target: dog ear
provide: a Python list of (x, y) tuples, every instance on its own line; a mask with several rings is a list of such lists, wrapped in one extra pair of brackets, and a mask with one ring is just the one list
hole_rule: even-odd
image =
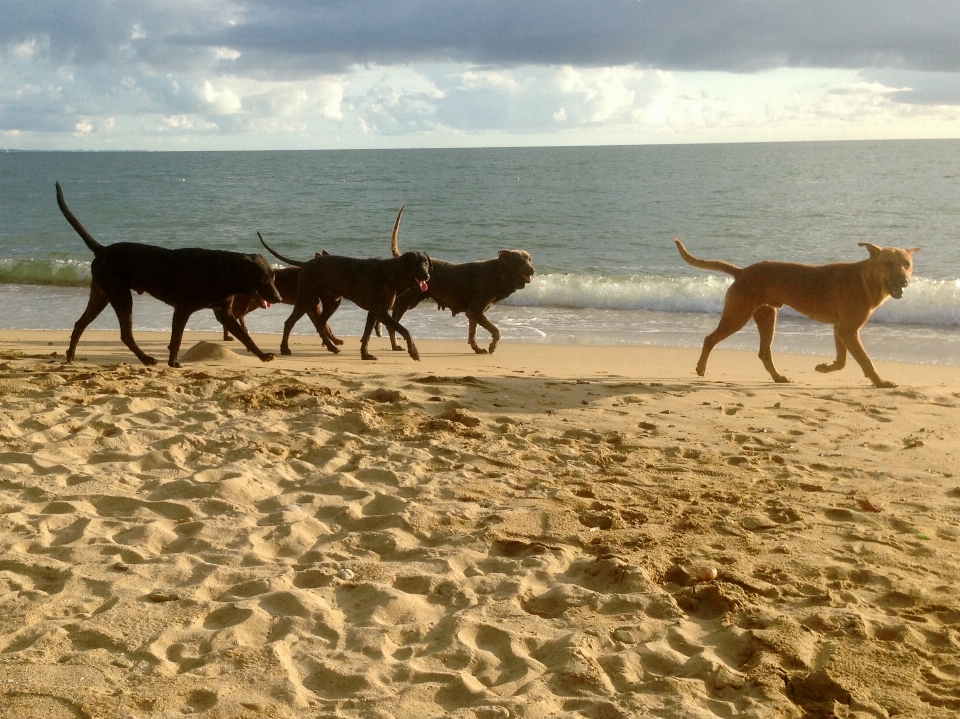
[(867, 249), (869, 253), (871, 259), (875, 258), (882, 252), (882, 248), (878, 246), (871, 243), (865, 242), (859, 242), (858, 245)]
[(917, 247), (909, 249), (907, 249), (906, 252), (912, 255), (916, 253), (921, 251), (921, 248)]
[(512, 255), (512, 251), (503, 249), (505, 250), (499, 250), (498, 257), (500, 259), (504, 259)]

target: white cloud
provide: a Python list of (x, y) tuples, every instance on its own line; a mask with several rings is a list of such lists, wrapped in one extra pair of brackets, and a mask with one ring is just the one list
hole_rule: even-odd
[(230, 88), (225, 85), (216, 90), (211, 82), (208, 80), (204, 82), (201, 92), (201, 96), (204, 101), (210, 105), (215, 113), (223, 115), (235, 114), (242, 110), (242, 101)]
[(168, 132), (172, 131), (176, 133), (185, 131), (190, 132), (198, 131), (207, 132), (218, 129), (217, 124), (205, 120), (201, 118), (191, 118), (186, 115), (164, 116), (158, 129), (160, 132)]
[(517, 90), (520, 86), (511, 72), (505, 71), (475, 70), (468, 70), (460, 76), (461, 84), (461, 88), (466, 89), (489, 88), (501, 88), (511, 91)]
[(31, 39), (11, 45), (9, 50), (10, 54), (15, 60), (24, 61), (29, 61), (33, 60), (36, 53), (38, 44), (36, 38)]
[(216, 47), (214, 53), (217, 60), (235, 60), (241, 57), (241, 52), (231, 48), (225, 47)]

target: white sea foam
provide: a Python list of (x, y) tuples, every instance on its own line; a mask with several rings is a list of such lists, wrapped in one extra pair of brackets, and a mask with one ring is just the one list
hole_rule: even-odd
[[(556, 307), (576, 309), (639, 310), (666, 312), (690, 312), (719, 314), (731, 279), (723, 276), (681, 277), (644, 276), (612, 277), (594, 275), (546, 274), (537, 276), (528, 287), (505, 300), (505, 304), (530, 307)], [(960, 326), (960, 280), (945, 281), (914, 278), (901, 300), (890, 300), (880, 307), (874, 315), (874, 321), (896, 324), (923, 324), (943, 326)], [(785, 315), (800, 316), (788, 308), (783, 309)]]

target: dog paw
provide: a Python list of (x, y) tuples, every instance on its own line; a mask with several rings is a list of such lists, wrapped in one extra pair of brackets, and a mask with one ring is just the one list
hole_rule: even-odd
[(273, 353), (263, 353), (260, 357), (261, 361), (265, 362), (269, 362), (275, 359), (276, 355)]
[(888, 389), (896, 388), (898, 386), (895, 382), (881, 380), (880, 382), (875, 381), (874, 383), (877, 388)]
[[(170, 361), (169, 360), (168, 365), (173, 368), (180, 368), (181, 366), (182, 365), (178, 362), (174, 361)], [(155, 364), (155, 360), (154, 362), (148, 363), (151, 364)]]
[(773, 378), (776, 383), (791, 383), (790, 379), (781, 375)]
[(361, 354), (361, 358), (362, 360), (373, 361), (377, 361), (378, 359), (377, 357), (371, 354), (367, 353), (365, 354)]
[(292, 355), (292, 351), (287, 347), (281, 347), (281, 355), (288, 356)]
[(484, 348), (477, 347), (473, 349), (476, 354), (488, 354), (488, 350)]

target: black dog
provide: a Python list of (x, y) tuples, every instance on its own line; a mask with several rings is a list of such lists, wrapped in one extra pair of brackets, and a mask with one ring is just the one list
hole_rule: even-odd
[[(290, 332), (296, 323), (305, 313), (309, 316), (318, 332), (324, 345), (330, 352), (338, 353), (339, 349), (328, 339), (327, 322), (339, 306), (343, 297), (369, 312), (361, 342), (361, 359), (377, 360), (368, 350), (369, 339), (376, 323), (381, 322), (392, 332), (399, 332), (407, 343), (410, 356), (419, 361), (419, 354), (409, 332), (388, 314), (397, 296), (410, 287), (427, 290), (431, 269), (430, 258), (423, 252), (408, 252), (396, 258), (386, 259), (375, 258), (361, 259), (333, 255), (317, 257), (305, 263), (292, 260), (282, 256), (264, 243), (269, 251), (283, 261), (301, 267), (296, 300), (293, 311), (284, 324), (281, 353), (285, 355), (291, 354), (288, 342)], [(316, 310), (322, 304), (322, 313)]]
[[(534, 273), (532, 257), (528, 252), (521, 250), (501, 250), (494, 259), (464, 263), (455, 263), (431, 258), (432, 278), (427, 290), (412, 286), (397, 297), (391, 315), (398, 322), (405, 313), (429, 297), (436, 301), (440, 309), (449, 308), (454, 316), (463, 311), (469, 322), (468, 343), (477, 354), (494, 353), (501, 336), (499, 330), (484, 314), (488, 308), (529, 284)], [(483, 327), (493, 336), (489, 349), (480, 348), (476, 341), (477, 324)], [(398, 239), (399, 215), (392, 238), (392, 252), (395, 257), (400, 255)], [(392, 350), (401, 350), (395, 339), (394, 331), (390, 330)]]
[(66, 357), (68, 362), (74, 361), (77, 344), (83, 332), (108, 304), (112, 305), (119, 319), (122, 342), (146, 365), (156, 364), (156, 359), (143, 352), (135, 342), (132, 331), (132, 290), (141, 294), (146, 292), (174, 308), (168, 365), (178, 367), (177, 357), (184, 329), (190, 315), (199, 309), (212, 308), (219, 321), (262, 361), (270, 361), (276, 355), (262, 352), (232, 314), (232, 297), (237, 294), (254, 295), (262, 307), (282, 300), (274, 284), (274, 272), (262, 256), (201, 248), (168, 249), (137, 243), (125, 242), (104, 246), (95, 240), (67, 207), (58, 182), (56, 188), (58, 205), (65, 217), (95, 255), (91, 268), (92, 279), (90, 296), (86, 309), (75, 325)]
[[(274, 270), (274, 282), (283, 303), (293, 305), (295, 301), (300, 270), (299, 266), (290, 268), (282, 268)], [(247, 329), (245, 324), (244, 317), (261, 306), (257, 296), (245, 294), (238, 294), (233, 297), (230, 306), (233, 314), (243, 329)], [(335, 336), (331, 331), (328, 338), (337, 345), (343, 345), (343, 340)], [(226, 327), (223, 327), (223, 341), (231, 341), (232, 337)], [(325, 250), (315, 256), (330, 255)], [(262, 237), (258, 231), (258, 236), (263, 243)]]

